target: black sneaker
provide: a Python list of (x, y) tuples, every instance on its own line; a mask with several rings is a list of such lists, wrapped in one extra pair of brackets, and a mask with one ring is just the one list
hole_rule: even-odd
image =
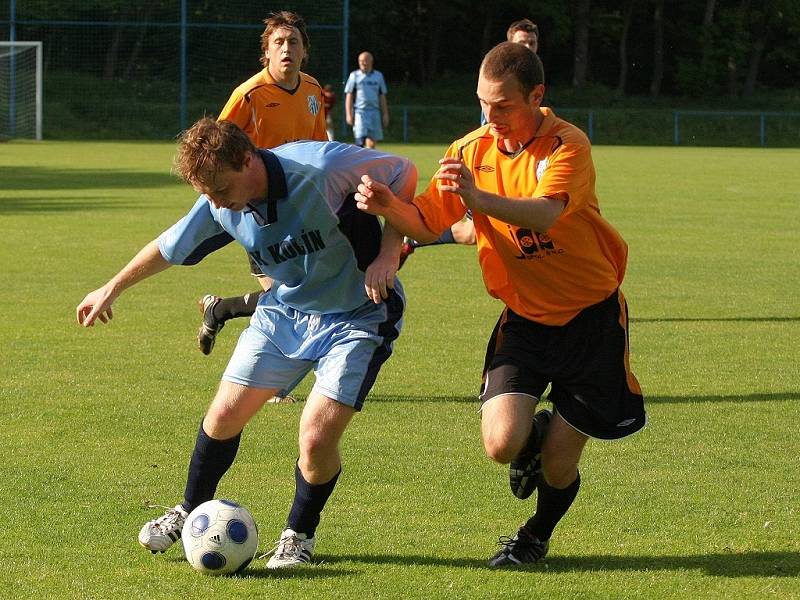
[(509, 474), (509, 480), (512, 493), (519, 499), (528, 499), (537, 488), (539, 476), (541, 472), (541, 447), (548, 428), (553, 415), (552, 411), (545, 409), (536, 413), (533, 418), (535, 439), (510, 463)]
[(540, 541), (523, 526), (512, 539), (506, 536), (500, 537), (498, 543), (504, 547), (488, 561), (488, 566), (493, 567), (511, 566), (538, 562), (545, 557), (549, 548), (549, 541)]
[(209, 355), (213, 349), (217, 335), (224, 325), (224, 322), (220, 322), (213, 316), (213, 309), (216, 304), (220, 302), (221, 298), (215, 295), (207, 294), (198, 302), (198, 306), (203, 316), (203, 321), (197, 333), (197, 344), (200, 351), (205, 355)]

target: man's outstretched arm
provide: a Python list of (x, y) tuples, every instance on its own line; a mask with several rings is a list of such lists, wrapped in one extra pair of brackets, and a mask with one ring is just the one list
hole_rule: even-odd
[(166, 269), (172, 265), (162, 256), (159, 249), (158, 242), (154, 240), (146, 245), (128, 264), (103, 286), (89, 293), (77, 307), (76, 312), (78, 323), (85, 327), (92, 327), (97, 319), (104, 323), (113, 318), (112, 304), (123, 291), (141, 281)]

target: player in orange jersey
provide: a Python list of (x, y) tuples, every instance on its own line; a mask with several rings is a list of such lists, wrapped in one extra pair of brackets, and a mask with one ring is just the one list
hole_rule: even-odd
[[(511, 23), (506, 32), (507, 41), (521, 44), (533, 52), (538, 54), (539, 38), (539, 27), (529, 19), (525, 18)], [(441, 236), (432, 243), (427, 245), (453, 244), (472, 245), (476, 243), (475, 229), (469, 211), (466, 218), (454, 224), (443, 232)], [(400, 265), (402, 266), (411, 254), (422, 245), (412, 238), (407, 238), (404, 242), (401, 254)], [(481, 112), (481, 126), (486, 124), (485, 116)]]
[(304, 21), (299, 15), (286, 11), (271, 14), (265, 21), (266, 27), (261, 36), (262, 62), (264, 68), (236, 88), (218, 116), (218, 120), (229, 120), (238, 125), (259, 148), (272, 148), (291, 141), (304, 140), (327, 141), (321, 86), (316, 79), (300, 70), (307, 61), (310, 44)]
[[(403, 234), (428, 242), (463, 217), (468, 208), (473, 212), (480, 265), (488, 292), (506, 304), (488, 344), (481, 393), (481, 434), (487, 456), (502, 464), (510, 463), (510, 484), (515, 497), (526, 498), (538, 488), (535, 514), (511, 537), (500, 537), (501, 549), (488, 561), (491, 567), (534, 562), (546, 556), (552, 532), (574, 501), (580, 487), (579, 462), (588, 438), (615, 439), (630, 435), (646, 425), (642, 391), (628, 364), (628, 309), (620, 288), (627, 265), (627, 245), (617, 231), (602, 217), (595, 192), (595, 174), (589, 141), (582, 131), (541, 106), (544, 93), (544, 72), (538, 56), (516, 43), (504, 42), (486, 54), (479, 72), (477, 95), (489, 123), (451, 144), (430, 186), (409, 205), (399, 201), (386, 187), (363, 176), (356, 199), (361, 209), (382, 216)], [(555, 412), (535, 409), (549, 384)]]
[[(305, 23), (301, 16), (288, 11), (273, 12), (264, 22), (266, 27), (261, 36), (262, 62), (264, 68), (235, 89), (217, 119), (228, 120), (239, 126), (259, 148), (272, 148), (291, 141), (304, 140), (328, 141), (321, 88), (317, 80), (300, 70), (308, 58), (310, 44)], [(228, 319), (252, 316), (262, 291), (270, 289), (271, 280), (263, 274), (254, 261), (250, 260), (251, 272), (258, 279), (262, 289), (242, 296), (223, 298), (208, 293), (199, 301), (203, 319), (197, 335), (198, 348), (205, 354), (211, 354), (217, 335)]]

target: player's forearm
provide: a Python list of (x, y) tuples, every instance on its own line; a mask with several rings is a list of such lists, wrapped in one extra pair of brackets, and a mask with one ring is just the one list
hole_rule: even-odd
[(564, 202), (551, 198), (509, 198), (482, 191), (478, 191), (473, 209), (477, 212), (487, 215), (509, 224), (532, 229), (539, 232), (545, 232), (554, 225), (564, 208)]
[(345, 104), (346, 120), (351, 121), (353, 117), (353, 96), (350, 92), (346, 96)]
[(389, 257), (393, 256), (399, 258), (403, 241), (403, 234), (398, 231), (387, 221), (384, 225), (381, 243), (380, 254)]
[(398, 199), (389, 205), (382, 214), (387, 224), (396, 230), (401, 234), (409, 237), (423, 244), (433, 242), (438, 238), (438, 234), (431, 231), (425, 224), (419, 211), (414, 204), (404, 202)]
[(149, 277), (167, 269), (171, 265), (161, 254), (157, 240), (153, 240), (138, 252), (131, 261), (106, 284), (116, 297), (127, 289)]

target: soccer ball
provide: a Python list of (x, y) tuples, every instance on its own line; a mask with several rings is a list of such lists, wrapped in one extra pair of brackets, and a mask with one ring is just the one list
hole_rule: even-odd
[(258, 548), (258, 532), (254, 519), (247, 509), (229, 500), (212, 500), (203, 503), (194, 509), (187, 518), (182, 529), (182, 542), (186, 558), (194, 569), (206, 574), (217, 575), (236, 573), (241, 571), (251, 562)]

